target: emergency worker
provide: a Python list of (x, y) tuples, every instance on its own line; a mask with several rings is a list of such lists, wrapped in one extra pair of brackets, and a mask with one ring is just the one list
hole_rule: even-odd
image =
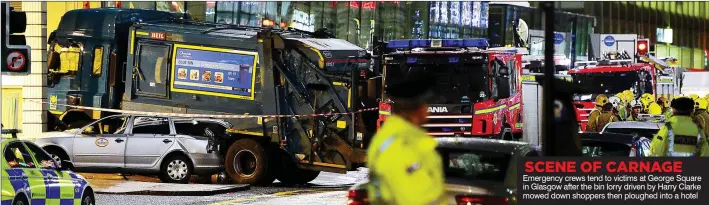
[(649, 108), (651, 104), (655, 103), (652, 95), (647, 93), (646, 93), (641, 96), (641, 100), (644, 106), (644, 113), (649, 113)]
[(651, 103), (648, 109), (648, 114), (655, 115), (661, 115), (663, 111), (661, 106), (657, 103), (653, 103), (655, 102)]
[(590, 119), (587, 127), (587, 129), (586, 127), (587, 132), (600, 132), (608, 123), (613, 122), (619, 121), (618, 117), (613, 113), (613, 106), (611, 103), (607, 103), (602, 107), (602, 111), (601, 114), (596, 118), (598, 119), (591, 121)]
[(634, 100), (632, 101), (631, 101), (630, 105), (629, 105), (631, 109), (630, 115), (628, 116), (627, 121), (638, 121), (639, 119), (639, 113), (640, 115), (643, 108), (643, 105), (641, 101), (639, 100)]
[(410, 77), (405, 80), (387, 87), (386, 91), (391, 97), (393, 101), (393, 115), (389, 116), (380, 129), (375, 135), (367, 151), (367, 165), (370, 169), (369, 176), (370, 182), (367, 186), (369, 200), (371, 204), (445, 204), (444, 180), (443, 167), (440, 155), (436, 151), (437, 142), (420, 126), (427, 122), (428, 109), (427, 100), (435, 95), (430, 88), (433, 81), (423, 77)]
[[(588, 120), (588, 124), (590, 124), (592, 123), (596, 124), (595, 120), (599, 117), (602, 111), (602, 106), (603, 106), (608, 103), (609, 103), (608, 99), (605, 94), (601, 94), (597, 96), (595, 100), (595, 106), (593, 110), (589, 113)], [(588, 131), (591, 132), (593, 131)]]
[(696, 102), (696, 101), (699, 97), (700, 96), (696, 94), (692, 94), (691, 93), (690, 98)]
[(670, 119), (668, 118), (671, 117), (671, 111), (669, 107), (669, 103), (666, 97), (662, 96), (663, 97), (658, 98), (657, 103), (661, 106), (662, 110), (662, 114), (665, 115), (666, 119)]
[(652, 140), (650, 150), (653, 156), (671, 156), (678, 157), (701, 156), (709, 156), (709, 144), (707, 144), (707, 139), (699, 125), (692, 120), (691, 115), (694, 109), (694, 102), (689, 98), (684, 97), (675, 99), (670, 103), (673, 110), (673, 115), (658, 132)]
[(705, 136), (709, 136), (709, 113), (706, 108), (707, 106), (707, 102), (706, 100), (702, 98), (698, 98), (694, 103), (695, 103), (693, 116), (693, 120), (700, 125), (700, 126), (704, 131)]
[(627, 112), (626, 107), (623, 102), (623, 100), (619, 97), (618, 96), (622, 94), (620, 94), (609, 98), (609, 101), (613, 106), (614, 107), (613, 112), (618, 116), (620, 120), (625, 120), (627, 117)]
[(623, 92), (623, 93), (626, 98), (625, 100), (629, 103), (630, 101), (635, 100), (635, 98), (633, 92), (630, 90), (626, 90), (624, 91)]

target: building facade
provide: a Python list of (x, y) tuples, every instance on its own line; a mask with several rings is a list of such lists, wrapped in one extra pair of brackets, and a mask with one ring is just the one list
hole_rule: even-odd
[[(582, 2), (557, 2), (556, 7), (568, 12), (581, 13), (597, 17), (597, 26), (596, 33), (617, 34), (638, 34), (649, 39), (651, 43), (650, 52), (659, 57), (672, 57), (678, 59), (682, 67), (708, 70), (709, 66), (709, 12), (709, 2), (703, 1), (687, 1), (683, 2), (659, 1), (586, 1)], [(539, 4), (536, 1), (533, 5)]]

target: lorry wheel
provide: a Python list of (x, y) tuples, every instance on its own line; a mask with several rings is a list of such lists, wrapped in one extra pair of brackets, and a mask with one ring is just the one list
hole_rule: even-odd
[(291, 185), (300, 184), (305, 184), (315, 179), (320, 173), (320, 171), (305, 170), (298, 167), (293, 160), (288, 160), (290, 159), (287, 154), (282, 154), (283, 165), (283, 169), (276, 178), (282, 183)]
[[(236, 184), (249, 184), (256, 185), (269, 184), (273, 182), (272, 177), (268, 177), (267, 169), (269, 162), (266, 149), (257, 142), (251, 139), (241, 139), (233, 143), (228, 150), (225, 159), (225, 168), (232, 182)], [(271, 178), (270, 182), (267, 181)]]

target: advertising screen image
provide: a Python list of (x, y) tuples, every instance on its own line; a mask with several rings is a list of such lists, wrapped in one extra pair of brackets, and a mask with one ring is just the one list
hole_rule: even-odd
[(257, 54), (253, 52), (239, 51), (227, 49), (205, 48), (195, 46), (179, 45), (175, 45), (173, 77), (173, 91), (211, 95), (245, 99), (253, 99), (254, 74), (256, 62)]

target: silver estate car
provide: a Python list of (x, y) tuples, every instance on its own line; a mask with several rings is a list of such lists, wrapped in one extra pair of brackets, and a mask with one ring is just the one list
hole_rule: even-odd
[(189, 119), (160, 116), (120, 115), (114, 115), (101, 119), (81, 128), (57, 132), (47, 133), (34, 141), (59, 161), (64, 160), (72, 161), (76, 171), (109, 172), (114, 172), (144, 174), (158, 174), (163, 182), (178, 183), (187, 183), (192, 175), (210, 175), (223, 170), (223, 161), (214, 144), (215, 137), (223, 133), (232, 126), (227, 122), (215, 119)]

